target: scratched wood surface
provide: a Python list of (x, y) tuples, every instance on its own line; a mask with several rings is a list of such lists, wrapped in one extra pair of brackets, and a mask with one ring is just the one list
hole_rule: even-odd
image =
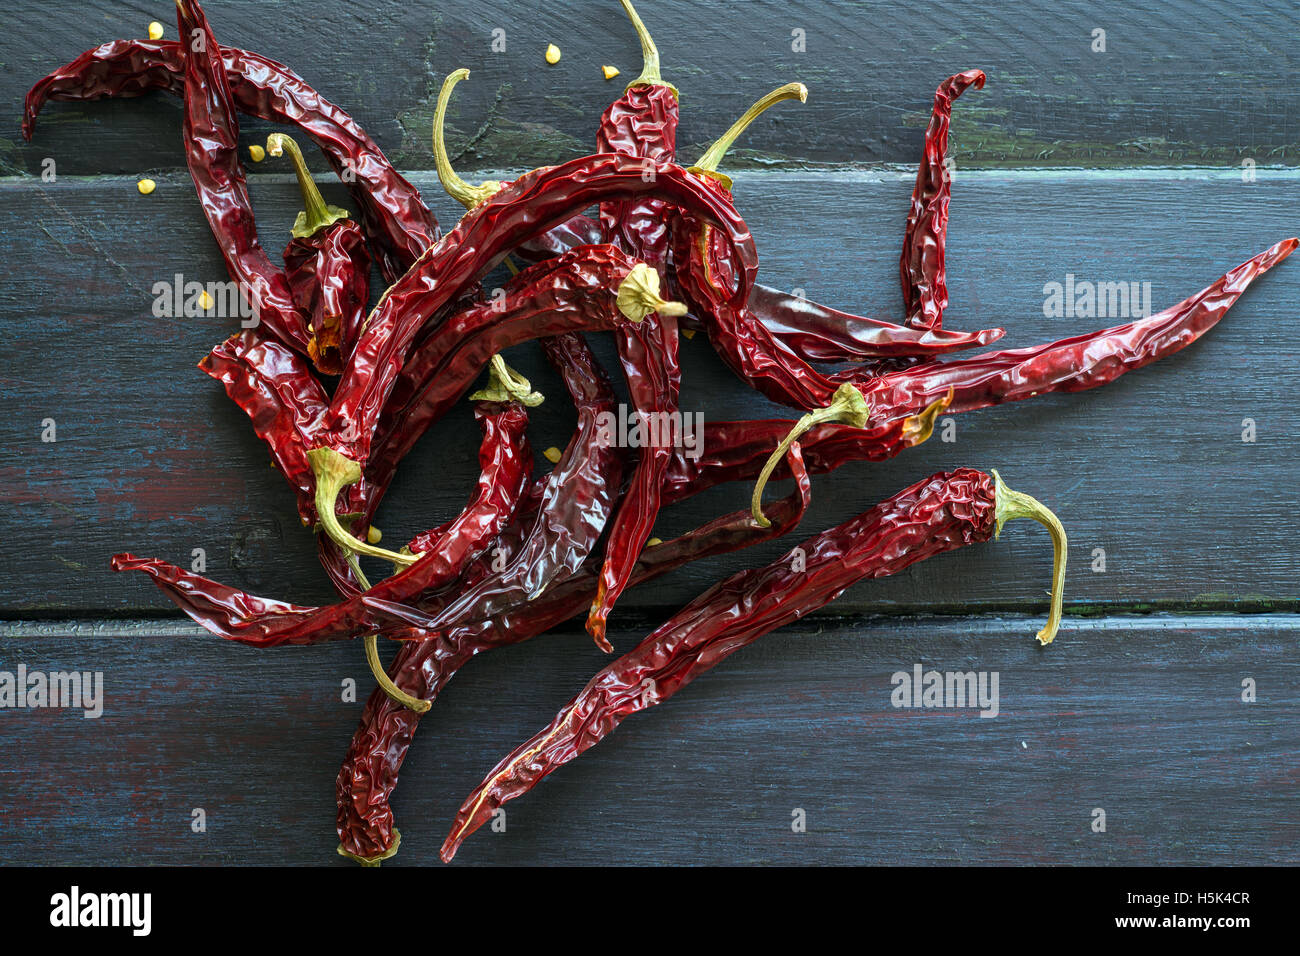
[[(887, 619), (779, 632), (738, 653), (655, 709), (629, 719), (612, 736), (507, 808), (505, 833), (479, 832), (456, 859), (464, 863), (779, 863), (1300, 864), (1300, 752), (1294, 728), (1300, 716), (1300, 668), (1295, 655), (1296, 617), (1183, 619), (1157, 617), (1076, 622), (1048, 649), (1033, 645), (1033, 619)], [(0, 720), (1, 861), (11, 863), (285, 863), (353, 865), (335, 855), (333, 780), (362, 706), (339, 701), (344, 678), (370, 686), (358, 647), (336, 646), (261, 654), (156, 623), (112, 627), (10, 626), (23, 636), (20, 658), (31, 669), (102, 670), (105, 712), (95, 720), (71, 711), (9, 711)], [(390, 865), (432, 864), (460, 801), (499, 759), (545, 724), (601, 664), (601, 657), (584, 635), (570, 631), (473, 660), (422, 720), (392, 803), (404, 844)], [(894, 708), (892, 674), (927, 670), (998, 672), (999, 715), (983, 720), (975, 710)], [(206, 811), (207, 833), (190, 831), (195, 808)], [(1258, 687), (1255, 704), (1241, 701), (1246, 677)], [(806, 811), (806, 833), (791, 830), (795, 809)], [(613, 641), (628, 650), (639, 635), (622, 631)], [(1105, 811), (1106, 832), (1092, 832), (1096, 809)]]
[[(891, 462), (817, 478), (803, 535), (823, 529), (931, 472), (960, 465), (991, 468), (1056, 509), (1071, 532), (1067, 630), (1052, 649), (1034, 649), (1051, 551), (1039, 528), (1010, 526), (1001, 542), (943, 557), (845, 594), (829, 615), (765, 639), (620, 732), (510, 809), (506, 834), (478, 834), (459, 858), (468, 863), (843, 863), (847, 862), (1298, 863), (1297, 624), (1296, 338), (1300, 259), (1263, 278), (1202, 343), (1104, 389), (958, 416), (954, 431)], [(229, 330), (226, 320), (152, 318), (154, 282), (224, 277), (181, 159), (179, 103), (170, 98), (47, 107), (32, 145), (18, 135), (22, 95), (34, 79), (103, 39), (141, 34), (151, 18), (176, 31), (169, 5), (90, 2), (0, 7), (0, 232), (8, 241), (0, 297), (0, 668), (103, 670), (108, 702), (98, 721), (59, 711), (0, 710), (0, 800), (1, 862), (342, 863), (333, 853), (333, 779), (361, 706), (339, 702), (343, 678), (370, 687), (358, 646), (265, 653), (219, 644), (181, 623), (152, 586), (108, 573), (107, 556), (126, 548), (183, 562), (203, 547), (211, 576), (265, 594), (313, 603), (330, 597), (287, 492), (240, 414), (193, 364)], [(735, 154), (738, 205), (759, 239), (763, 280), (837, 307), (897, 317), (896, 255), (933, 86), (956, 69), (985, 68), (989, 87), (962, 97), (952, 129), (957, 169), (949, 257), (952, 328), (1006, 325), (1008, 346), (1031, 345), (1119, 321), (1043, 316), (1046, 282), (1150, 282), (1153, 310), (1178, 301), (1298, 227), (1296, 63), (1300, 15), (1292, 4), (1167, 3), (1140, 13), (1118, 3), (956, 4), (663, 0), (639, 4), (683, 97), (682, 154), (690, 159), (762, 91), (793, 78), (809, 83), (813, 97), (756, 125)], [(598, 80), (602, 62), (636, 75), (640, 53), (616, 3), (366, 4), (215, 0), (206, 6), (219, 38), (287, 62), (360, 120), (449, 223), (458, 215), (428, 171), (431, 104), (447, 70), (470, 67), (449, 115), (449, 143), (463, 172), (513, 171), (585, 153), (595, 117), (618, 87)], [(472, 663), (425, 718), (394, 803), (405, 845), (394, 864), (430, 863), (459, 801), (500, 756), (542, 726), (603, 662), (584, 636), (567, 631)], [(379, 517), (398, 540), (458, 511), (473, 484), (477, 440), (467, 410), (436, 427), (411, 457)], [(1001, 714), (892, 709), (889, 674), (913, 666), (1001, 673)], [(790, 540), (688, 569), (627, 597), (614, 617), (621, 651), (714, 579), (779, 555)], [(684, 406), (714, 420), (787, 414), (745, 392), (698, 339), (684, 346)], [(268, 247), (280, 247), (299, 202), (291, 179), (268, 163), (252, 169), (254, 202)], [(527, 346), (510, 356), (552, 398), (532, 416), (533, 446), (564, 445), (573, 420), (559, 384)], [(729, 486), (671, 510), (655, 531), (664, 538), (747, 501), (748, 489)], [(560, 66), (545, 68), (540, 51), (553, 40), (565, 50)], [(194, 807), (208, 811), (208, 833), (189, 832)], [(147, 200), (133, 186), (145, 173), (160, 184)], [(1259, 702), (1240, 702), (1244, 678), (1258, 682)], [(791, 833), (793, 809), (807, 810), (808, 833)], [(264, 141), (268, 125), (247, 123), (245, 142)], [(1106, 29), (1107, 52), (1092, 53), (1093, 29)], [(1107, 811), (1107, 833), (1091, 832), (1096, 807)], [(58, 441), (40, 441), (44, 419), (55, 419)], [(490, 51), (495, 28), (506, 29), (506, 52)], [(34, 178), (54, 158), (57, 182)]]

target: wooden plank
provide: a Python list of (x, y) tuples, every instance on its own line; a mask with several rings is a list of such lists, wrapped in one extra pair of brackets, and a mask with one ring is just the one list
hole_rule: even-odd
[[(952, 72), (979, 67), (990, 75), (987, 89), (964, 96), (954, 122), (954, 150), (961, 165), (1101, 165), (1296, 162), (1297, 147), (1295, 70), (1300, 14), (1287, 0), (1252, 4), (1248, 18), (1230, 3), (1178, 0), (1148, 10), (1123, 3), (1038, 0), (1004, 11), (974, 1), (936, 4), (851, 0), (642, 0), (641, 11), (661, 49), (666, 77), (680, 88), (684, 110), (679, 142), (683, 157), (692, 159), (756, 98), (778, 83), (800, 79), (812, 88), (806, 107), (783, 107), (747, 135), (732, 163), (915, 163), (934, 88)], [(339, 0), (214, 0), (206, 5), (219, 39), (284, 61), (357, 118), (404, 169), (431, 169), (429, 139), (433, 107), (443, 76), (457, 67), (473, 70), (451, 106), (448, 137), (463, 166), (499, 165), (519, 170), (588, 153), (599, 113), (641, 69), (638, 43), (618, 4), (491, 0), (468, 4), (413, 4), (391, 0), (359, 5)], [(178, 106), (172, 101), (53, 107), (35, 145), (21, 146), (17, 131), (23, 94), (39, 77), (106, 39), (143, 35), (150, 13), (105, 0), (72, 4), (10, 3), (4, 11), (9, 27), (0, 32), (0, 142), (0, 171), (39, 172), (42, 158), (55, 157), (66, 174), (131, 173), (180, 165)], [(542, 60), (547, 42), (559, 43), (565, 57), (552, 68)], [(176, 19), (160, 4), (155, 12), (173, 38)], [(615, 82), (600, 79), (605, 62), (623, 69)], [(1094, 29), (1106, 31), (1106, 52), (1093, 52)], [(251, 123), (247, 141), (263, 142), (267, 129)], [(504, 31), (505, 51), (493, 52), (494, 31)], [(795, 52), (796, 31), (803, 31), (804, 52)]]
[[(506, 833), (480, 832), (457, 857), (463, 863), (572, 863), (838, 864), (842, 863), (1295, 864), (1300, 862), (1300, 816), (1295, 799), (1300, 760), (1294, 728), (1300, 715), (1300, 673), (1294, 652), (1299, 625), (1295, 617), (1152, 617), (1071, 621), (1051, 648), (1035, 647), (1031, 618), (894, 619), (786, 630), (743, 650), (662, 706), (628, 720), (614, 735), (507, 809)], [(0, 820), (0, 862), (23, 864), (265, 863), (349, 865), (335, 855), (333, 780), (362, 705), (340, 703), (341, 681), (354, 677), (365, 696), (370, 684), (356, 643), (260, 654), (174, 626), (146, 623), (67, 623), (6, 626), (0, 669), (102, 671), (104, 714), (93, 721), (67, 710), (12, 710), (0, 722), (0, 794), (9, 810)], [(390, 865), (431, 864), (459, 802), (500, 757), (541, 727), (605, 661), (583, 634), (567, 632), (478, 659), (450, 684), (417, 733), (393, 803), (404, 846)], [(999, 714), (984, 720), (971, 709), (899, 709), (891, 704), (893, 673), (926, 670), (999, 673)], [(207, 833), (190, 832), (193, 809), (206, 810)], [(1241, 702), (1245, 678), (1256, 681), (1258, 702)], [(623, 652), (642, 636), (624, 631), (612, 636)], [(790, 829), (795, 808), (807, 812), (807, 833)], [(1096, 807), (1106, 812), (1106, 832), (1091, 831)]]
[[(13, 333), (0, 342), (3, 462), (0, 533), (24, 548), (5, 580), (0, 606), (6, 614), (98, 615), (164, 612), (169, 606), (147, 583), (107, 572), (109, 555), (127, 549), (188, 563), (193, 548), (204, 548), (210, 575), (265, 594), (309, 603), (331, 598), (289, 494), (241, 414), (193, 364), (233, 325), (228, 319), (153, 319), (153, 285), (179, 273), (206, 282), (224, 275), (187, 180), (169, 176), (148, 199), (122, 179), (0, 182), (7, 232), (25, 238), (11, 249), (11, 278), (0, 290), (0, 319)], [(816, 481), (807, 534), (837, 523), (931, 472), (963, 465), (1000, 469), (1008, 482), (1054, 506), (1073, 535), (1068, 593), (1076, 614), (1117, 607), (1292, 609), (1297, 607), (1296, 408), (1280, 399), (1300, 362), (1293, 306), (1300, 297), (1300, 267), (1289, 261), (1261, 280), (1208, 337), (1188, 351), (1101, 390), (1002, 407), (954, 419), (954, 431), (883, 465), (850, 467)], [(1073, 275), (1092, 281), (1150, 281), (1154, 309), (1179, 301), (1245, 258), (1293, 232), (1300, 179), (1277, 171), (1248, 186), (1235, 177), (1182, 172), (1126, 175), (966, 173), (956, 185), (949, 256), (952, 328), (1008, 325), (1008, 347), (1053, 340), (1119, 320), (1043, 317), (1043, 285)], [(736, 198), (760, 241), (764, 280), (836, 306), (897, 317), (896, 254), (910, 186), (901, 174), (742, 174)], [(1039, 528), (1012, 526), (1001, 543), (939, 558), (841, 599), (845, 611), (1042, 607), (1051, 551)], [(477, 437), (467, 408), (434, 428), (400, 475), (379, 522), (398, 541), (459, 511), (476, 480)], [(699, 336), (685, 345), (683, 408), (716, 420), (786, 415), (737, 383)], [(625, 599), (627, 608), (674, 608), (725, 573), (773, 558), (795, 542), (787, 541), (685, 570)], [(510, 356), (552, 398), (532, 416), (535, 448), (566, 443), (573, 416), (559, 384), (530, 345)], [(748, 488), (725, 486), (669, 511), (656, 533), (665, 538), (748, 502)], [(277, 247), (299, 203), (291, 181), (259, 176), (253, 189), (268, 245)], [(57, 422), (57, 443), (39, 440), (46, 417)], [(1241, 441), (1246, 418), (1256, 421), (1257, 441)], [(1091, 571), (1097, 547), (1106, 552), (1106, 572)], [(596, 345), (614, 369), (609, 341)]]

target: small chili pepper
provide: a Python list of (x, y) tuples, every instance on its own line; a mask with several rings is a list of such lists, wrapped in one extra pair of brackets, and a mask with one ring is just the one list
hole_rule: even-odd
[[(750, 235), (734, 210), (723, 207), (679, 167), (663, 166), (648, 180), (634, 160), (602, 154), (526, 174), (463, 217), (455, 229), (428, 250), (406, 275), (387, 291), (371, 315), (336, 390), (317, 446), (307, 454), (317, 477), (318, 510), (324, 522), (332, 520), (338, 490), (360, 479), (381, 412), (408, 356), (409, 347), (421, 328), (521, 241), (548, 230), (595, 202), (653, 192), (725, 228), (743, 270), (734, 298), (747, 298), (757, 260)], [(325, 529), (342, 547), (365, 554), (367, 545), (354, 541), (334, 522)]]
[[(437, 221), (414, 187), (399, 174), (372, 139), (345, 111), (333, 104), (287, 68), (256, 53), (225, 47), (219, 51), (231, 95), (239, 112), (269, 121), (294, 125), (316, 142), (352, 195), (385, 280), (394, 282), (439, 236)], [(181, 97), (185, 86), (185, 53), (179, 41), (117, 40), (93, 48), (36, 83), (26, 96), (22, 135), (30, 141), (39, 112), (47, 101), (91, 101), (106, 98), (130, 98), (159, 89)]]
[(917, 328), (939, 330), (948, 301), (945, 267), (945, 250), (952, 175), (952, 168), (946, 160), (952, 103), (969, 87), (983, 88), (986, 74), (979, 70), (969, 70), (950, 77), (939, 86), (935, 94), (932, 115), (925, 134), (923, 158), (919, 165), (906, 227), (902, 254), (900, 260), (900, 276), (908, 325)]
[(272, 264), (259, 241), (239, 153), (239, 126), (228, 88), (217, 42), (200, 6), (192, 0), (177, 0), (178, 26), (182, 36), (201, 38), (203, 42), (191, 42), (185, 49), (184, 142), (187, 162), (202, 206), (233, 281), (237, 282), (262, 326), (284, 344), (305, 354), (308, 340), (283, 271)]
[(312, 179), (297, 144), (285, 134), (270, 134), (266, 150), (275, 157), (288, 153), (293, 163), (305, 206), (294, 223), (291, 240), (282, 255), (293, 300), (306, 320), (309, 331), (307, 353), (322, 374), (339, 375), (354, 345), (369, 302), (369, 277), (371, 262), (361, 229), (345, 209), (327, 204)]
[[(377, 689), (370, 697), (336, 782), (339, 853), (371, 866), (395, 853), (400, 841), (389, 800), (421, 715), (398, 705)], [(596, 572), (586, 569), (549, 587), (538, 599), (507, 610), (503, 614), (422, 640), (405, 640), (388, 672), (392, 682), (412, 696), (433, 701), (449, 681), (471, 658), (484, 651), (524, 641), (559, 626), (588, 608), (599, 581)], [(632, 585), (644, 583), (696, 560), (730, 552), (782, 536), (798, 525), (810, 502), (810, 483), (796, 444), (790, 450), (789, 463), (797, 482), (789, 497), (769, 507), (773, 520), (771, 528), (759, 528), (745, 510), (731, 513), (643, 553), (633, 570)]]
[(991, 477), (968, 468), (939, 474), (914, 485), (858, 517), (811, 538), (765, 568), (740, 572), (704, 593), (650, 635), (636, 649), (599, 671), (547, 727), (501, 761), (464, 802), (440, 854), (449, 862), (463, 841), (507, 802), (528, 792), (549, 773), (569, 762), (610, 734), (627, 716), (667, 700), (690, 681), (756, 639), (832, 601), (849, 586), (863, 580), (891, 575), (927, 557), (997, 537), (1007, 520), (1030, 517), (1044, 524), (1052, 534), (1055, 551), (1052, 599), (1048, 622), (1037, 634), (1040, 644), (1050, 644), (1060, 623), (1066, 555), (1066, 536), (1057, 518), (1034, 498), (1006, 489), (995, 471)]

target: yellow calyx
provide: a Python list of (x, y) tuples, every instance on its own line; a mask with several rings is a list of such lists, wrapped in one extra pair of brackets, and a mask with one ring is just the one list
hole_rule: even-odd
[(664, 301), (660, 296), (660, 277), (656, 271), (644, 263), (637, 263), (618, 287), (616, 301), (619, 311), (633, 323), (639, 323), (652, 313), (657, 313), (662, 316), (684, 316), (688, 310), (684, 303)]
[(533, 391), (529, 380), (507, 364), (499, 353), (492, 358), (489, 369), (489, 381), (486, 387), (469, 395), (470, 400), (502, 403), (516, 401), (528, 407), (535, 407), (543, 403), (545, 399), (541, 393)]

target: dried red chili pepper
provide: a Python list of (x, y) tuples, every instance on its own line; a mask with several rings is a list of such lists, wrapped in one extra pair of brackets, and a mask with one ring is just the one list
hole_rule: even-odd
[[(349, 115), (284, 66), (258, 54), (226, 46), (219, 51), (232, 98), (239, 111), (264, 120), (295, 125), (316, 142), (351, 193), (385, 280), (394, 282), (439, 236), (437, 221), (414, 186), (399, 174), (376, 144)], [(47, 101), (91, 101), (107, 98), (134, 97), (157, 89), (181, 96), (184, 91), (184, 50), (178, 41), (117, 40), (95, 47), (36, 83), (26, 96), (23, 136), (30, 141), (38, 114)]]
[(931, 118), (925, 134), (923, 157), (919, 165), (906, 227), (902, 254), (900, 260), (900, 277), (908, 326), (937, 330), (941, 328), (943, 313), (948, 304), (945, 267), (945, 253), (952, 170), (946, 162), (950, 121), (953, 101), (969, 87), (983, 88), (986, 74), (979, 70), (969, 70), (947, 78), (936, 90)]
[[(757, 260), (750, 235), (734, 210), (722, 207), (681, 168), (663, 165), (649, 182), (634, 161), (611, 155), (598, 155), (526, 174), (466, 215), (455, 229), (427, 251), (420, 261), (387, 292), (371, 315), (334, 396), (317, 447), (307, 453), (317, 477), (318, 511), (324, 520), (332, 519), (338, 490), (360, 479), (380, 415), (408, 354), (409, 347), (423, 326), (522, 240), (547, 231), (594, 202), (653, 192), (725, 228), (743, 270), (734, 298), (747, 297)], [(360, 553), (367, 553), (335, 522), (325, 529), (341, 546)]]
[(754, 640), (832, 601), (849, 586), (862, 580), (887, 576), (934, 555), (994, 538), (1008, 519), (1027, 517), (1043, 523), (1052, 533), (1055, 553), (1052, 600), (1048, 623), (1037, 635), (1041, 644), (1051, 643), (1060, 621), (1066, 554), (1066, 534), (1053, 514), (1033, 498), (1008, 490), (994, 472), (992, 477), (968, 468), (932, 476), (846, 523), (808, 539), (784, 557), (763, 568), (741, 572), (711, 588), (646, 638), (636, 649), (600, 671), (548, 726), (501, 761), (464, 802), (440, 854), (449, 862), (462, 842), (503, 804), (528, 792), (546, 775), (580, 755), (612, 732), (625, 717), (668, 699), (690, 681)]
[[(531, 472), (532, 454), (525, 436), (528, 416), (522, 407), (513, 403), (502, 406), (484, 405), (476, 414), (485, 433), (479, 457), (482, 471), (476, 494), (466, 509), (440, 533), (429, 537), (430, 549), (416, 563), (374, 585), (367, 593), (393, 601), (414, 600), (423, 592), (452, 585), (471, 561), (489, 546), (514, 513)], [(142, 570), (185, 613), (212, 633), (228, 640), (259, 647), (350, 639), (363, 633), (369, 626), (367, 609), (357, 596), (326, 607), (306, 607), (258, 597), (200, 576), (157, 559), (142, 559), (130, 554), (115, 555), (110, 564), (115, 571)]]
[(294, 301), (304, 318), (309, 332), (306, 352), (323, 374), (339, 375), (354, 345), (369, 302), (369, 277), (371, 262), (360, 226), (342, 209), (326, 203), (312, 179), (297, 144), (285, 134), (275, 133), (268, 136), (267, 153), (276, 157), (288, 152), (294, 165), (305, 207), (294, 222), (291, 239), (283, 254), (287, 278)]
[(184, 142), (187, 161), (198, 196), (231, 278), (240, 286), (240, 292), (253, 309), (258, 322), (280, 342), (306, 354), (307, 336), (283, 271), (273, 265), (259, 241), (239, 153), (239, 123), (230, 97), (219, 47), (201, 8), (192, 0), (177, 0), (178, 27), (182, 36), (191, 39), (185, 50)]
[[(400, 840), (389, 801), (421, 715), (396, 704), (378, 689), (370, 697), (336, 782), (340, 854), (372, 866), (396, 852)], [(588, 568), (548, 588), (540, 597), (496, 616), (421, 640), (405, 640), (388, 672), (393, 683), (412, 696), (433, 701), (460, 668), (482, 651), (525, 641), (560, 625), (588, 609), (597, 586), (598, 573)], [(735, 511), (688, 533), (643, 551), (632, 576), (632, 585), (644, 583), (698, 559), (731, 552), (784, 535), (798, 525), (810, 502), (810, 482), (795, 444), (788, 460), (797, 484), (789, 497), (769, 507), (773, 525), (765, 530), (754, 523), (747, 510)]]

